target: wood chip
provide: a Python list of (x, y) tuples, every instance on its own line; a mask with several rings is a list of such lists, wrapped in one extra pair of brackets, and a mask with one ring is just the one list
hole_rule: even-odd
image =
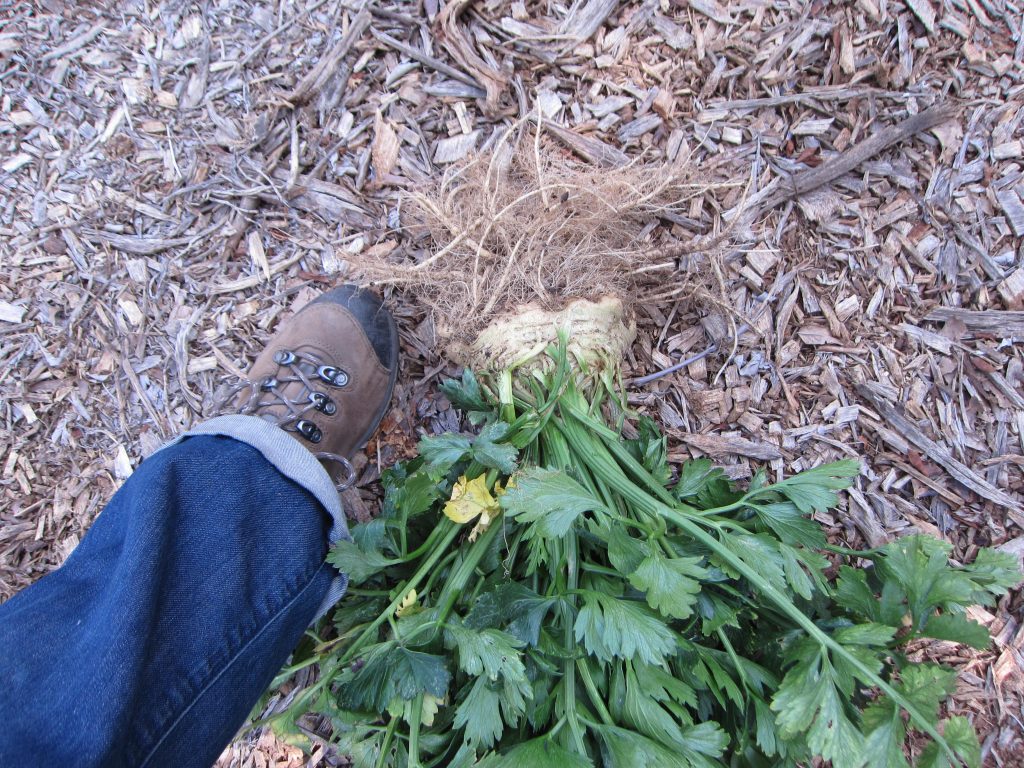
[(911, 338), (945, 355), (949, 355), (952, 350), (952, 342), (946, 337), (936, 333), (905, 323), (898, 326), (901, 331)]
[(374, 131), (374, 137), (371, 151), (372, 155), (374, 168), (378, 181), (389, 175), (394, 168), (398, 160), (400, 143), (396, 132), (389, 122), (384, 120), (379, 110), (375, 116)]
[(475, 148), (481, 132), (477, 130), (469, 134), (461, 134), (438, 141), (435, 146), (433, 156), (433, 162), (440, 164), (449, 164), (464, 159), (471, 150)]
[(13, 323), (21, 323), (25, 313), (25, 308), (0, 299), (0, 322)]
[(924, 317), (924, 321), (945, 322), (955, 321), (963, 324), (968, 331), (972, 332), (995, 335), (1000, 338), (1024, 338), (1024, 311), (982, 310), (971, 310), (949, 307), (936, 307)]
[(1006, 303), (1007, 307), (1011, 310), (1018, 311), (1024, 309), (1024, 267), (1021, 267), (999, 284), (998, 291)]
[(996, 193), (996, 197), (1014, 232), (1018, 236), (1024, 236), (1024, 205), (1016, 192), (1010, 189)]
[(862, 384), (856, 386), (858, 392), (872, 403), (873, 407), (902, 435), (926, 454), (932, 460), (944, 468), (956, 480), (979, 495), (998, 505), (1018, 525), (1024, 527), (1024, 509), (1018, 501), (1003, 491), (993, 486), (961, 462), (954, 458), (948, 451), (926, 436), (870, 385)]
[(927, 0), (905, 0), (907, 5), (920, 20), (929, 34), (935, 34), (936, 13), (932, 3)]
[(737, 455), (762, 460), (770, 460), (782, 458), (782, 453), (777, 447), (765, 442), (756, 442), (743, 437), (706, 434), (685, 434), (680, 436), (684, 442), (703, 453), (713, 457), (718, 457), (728, 455)]

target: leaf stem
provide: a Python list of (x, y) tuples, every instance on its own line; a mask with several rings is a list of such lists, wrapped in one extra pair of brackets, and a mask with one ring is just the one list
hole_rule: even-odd
[(581, 658), (576, 661), (578, 671), (592, 703), (597, 710), (602, 721), (607, 725), (616, 725), (614, 720), (602, 699), (594, 681), (589, 668), (586, 664), (585, 659)]
[(792, 620), (802, 628), (825, 649), (843, 658), (848, 664), (859, 672), (861, 680), (880, 689), (908, 713), (917, 728), (931, 737), (946, 754), (954, 765), (959, 763), (959, 759), (946, 740), (914, 704), (821, 629), (786, 597), (749, 565), (718, 540), (694, 522), (670, 507), (663, 507), (662, 514), (687, 533), (703, 543), (747, 579), (749, 583), (773, 602)]
[(424, 695), (421, 693), (411, 701), (410, 723), (410, 729), (408, 745), (409, 762), (408, 764), (409, 768), (420, 768), (419, 743), (418, 745), (422, 715), (423, 699)]
[(447, 529), (437, 548), (431, 553), (397, 596), (385, 609), (349, 647), (338, 663), (343, 665), (354, 658), (368, 639), (372, 638), (379, 627), (394, 613), (410, 590), (418, 586), (422, 580), (430, 574), (437, 562), (445, 553), (460, 531), (460, 527), (445, 518), (439, 523), (438, 528), (446, 527)]
[(386, 730), (379, 757), (375, 764), (375, 768), (383, 768), (390, 746), (392, 740), (399, 721), (402, 718), (396, 717), (392, 717), (389, 722)]

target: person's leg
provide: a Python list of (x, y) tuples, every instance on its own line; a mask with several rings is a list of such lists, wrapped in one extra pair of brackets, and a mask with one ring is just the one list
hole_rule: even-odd
[(284, 324), (250, 371), (251, 381), (233, 402), (240, 414), (213, 420), (146, 460), (120, 489), (63, 566), (0, 606), (0, 766), (165, 766), (206, 768), (229, 741), (310, 622), (343, 593), (345, 580), (323, 562), (329, 542), (347, 534), (336, 488), (321, 462), (352, 472), (346, 458), (364, 444), (386, 412), (397, 370), (398, 341), (394, 323), (377, 299), (348, 285), (325, 294)]
[[(337, 575), (324, 561), (332, 518), (312, 491), (285, 475), (256, 448), (229, 437), (201, 434), (164, 449), (145, 461), (116, 494), (66, 564), (0, 607), (0, 766), (210, 766), (239, 727), (316, 614)], [(231, 417), (251, 420), (251, 428), (295, 455), (279, 459), (288, 474), (313, 476), (315, 491), (334, 493), (330, 480), (311, 454), (284, 432), (254, 417)]]

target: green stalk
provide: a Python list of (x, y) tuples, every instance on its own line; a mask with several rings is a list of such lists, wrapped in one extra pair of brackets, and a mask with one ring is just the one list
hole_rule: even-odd
[(677, 526), (702, 543), (746, 578), (749, 583), (768, 598), (792, 620), (800, 626), (825, 649), (841, 657), (861, 674), (863, 680), (879, 688), (908, 713), (919, 729), (929, 735), (942, 749), (954, 764), (959, 764), (959, 759), (948, 743), (916, 706), (822, 630), (769, 582), (719, 541), (693, 521), (676, 510), (666, 506), (661, 509), (661, 514)]
[(581, 658), (576, 663), (582, 680), (592, 703), (597, 710), (600, 717), (604, 724), (614, 726), (616, 724), (605, 704), (598, 690), (585, 660)]
[[(564, 638), (567, 649), (573, 647), (573, 621), (575, 613), (575, 599), (572, 592), (577, 588), (578, 577), (577, 566), (577, 542), (574, 534), (570, 534), (564, 541), (566, 546), (567, 594), (562, 610), (564, 625)], [(582, 730), (576, 709), (576, 666), (574, 660), (570, 658), (563, 662), (563, 682), (565, 697), (566, 717), (579, 754), (585, 755), (586, 753)]]
[(511, 370), (505, 370), (499, 375), (498, 392), (500, 406), (499, 410), (501, 419), (507, 423), (511, 424), (516, 420), (512, 381), (512, 374)]
[(436, 544), (436, 540), (446, 535), (448, 532), (439, 525), (430, 533), (425, 541), (415, 550), (402, 558), (402, 562), (408, 562), (416, 559), (432, 548)]
[(411, 707), (410, 729), (408, 747), (409, 759), (408, 768), (420, 768), (421, 764), (420, 760), (418, 743), (420, 731), (422, 712), (423, 694), (419, 694), (412, 700)]
[(458, 565), (446, 584), (438, 600), (438, 621), (443, 622), (451, 611), (486, 552), (491, 542), (500, 530), (500, 526), (494, 520), (489, 528), (472, 544), (464, 560)]
[[(560, 563), (564, 558), (566, 583), (564, 600), (561, 604), (561, 612), (564, 624), (563, 632), (565, 647), (572, 648), (574, 643), (573, 632), (573, 624), (576, 612), (576, 601), (573, 593), (578, 588), (578, 542), (575, 534), (571, 533), (560, 542), (563, 546), (563, 557), (552, 561)], [(563, 661), (562, 683), (565, 697), (565, 716), (577, 753), (586, 754), (583, 732), (576, 707), (576, 667), (574, 659), (568, 658)], [(564, 471), (572, 465), (572, 455), (568, 444), (561, 433), (556, 430), (549, 429), (542, 432), (539, 437), (546, 465), (552, 466)], [(557, 581), (560, 574), (556, 571), (551, 573), (552, 581)]]
[[(625, 449), (618, 434), (591, 418), (579, 405), (580, 396), (574, 392), (575, 398), (566, 396), (563, 411), (580, 426), (592, 431), (602, 439), (587, 441), (587, 431), (573, 428), (568, 419), (559, 425), (583, 462), (591, 465), (592, 470), (625, 498), (645, 511), (660, 515), (703, 544), (745, 577), (750, 584), (767, 597), (788, 617), (800, 626), (824, 648), (842, 658), (861, 674), (863, 680), (879, 688), (908, 713), (919, 729), (929, 735), (955, 764), (959, 761), (949, 744), (916, 706), (824, 632), (783, 594), (688, 515), (675, 507), (678, 503)], [(623, 465), (656, 494), (658, 501), (629, 479), (622, 470)], [(743, 504), (742, 500), (726, 507), (707, 511), (703, 515), (724, 513)], [(600, 443), (604, 451), (594, 449)]]
[(379, 757), (375, 764), (375, 768), (383, 768), (388, 751), (400, 718), (398, 717), (392, 717), (389, 722), (387, 728)]
[(438, 528), (445, 527), (447, 529), (439, 545), (423, 563), (414, 575), (406, 584), (399, 594), (353, 643), (346, 651), (340, 660), (340, 664), (348, 663), (362, 648), (365, 642), (373, 636), (379, 628), (397, 609), (406, 595), (431, 573), (436, 563), (445, 553), (460, 531), (460, 527), (445, 518), (438, 524)]

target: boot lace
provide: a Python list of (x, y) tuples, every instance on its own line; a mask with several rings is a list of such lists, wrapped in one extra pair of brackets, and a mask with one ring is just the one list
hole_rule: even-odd
[[(313, 410), (328, 416), (334, 416), (339, 409), (328, 393), (317, 387), (342, 388), (349, 383), (349, 375), (344, 369), (326, 362), (314, 354), (280, 349), (273, 358), (278, 367), (277, 373), (257, 381), (247, 380), (240, 383), (228, 395), (225, 402), (233, 402), (248, 390), (248, 396), (238, 409), (238, 413), (258, 416), (276, 424), (286, 431), (297, 433), (303, 440), (315, 445), (321, 442), (323, 434), (319, 427), (305, 416)], [(342, 468), (342, 479), (335, 484), (339, 491), (351, 487), (356, 478), (355, 470), (347, 459), (335, 453), (313, 451), (314, 455), (319, 461), (339, 464)]]

